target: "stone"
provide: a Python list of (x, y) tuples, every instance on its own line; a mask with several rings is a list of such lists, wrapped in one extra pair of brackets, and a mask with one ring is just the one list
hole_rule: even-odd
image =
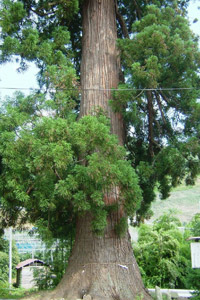
[(166, 296), (167, 300), (171, 300), (172, 299), (170, 291), (169, 290), (166, 294)]
[(155, 292), (156, 300), (162, 300), (162, 294), (161, 290), (157, 285), (155, 288)]
[(85, 300), (92, 300), (92, 297), (89, 295), (84, 295), (83, 298)]

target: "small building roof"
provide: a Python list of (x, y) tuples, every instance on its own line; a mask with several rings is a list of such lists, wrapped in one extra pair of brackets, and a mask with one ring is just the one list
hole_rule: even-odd
[(200, 237), (190, 237), (186, 240), (190, 240), (199, 241), (200, 239)]
[(46, 264), (44, 262), (38, 259), (27, 259), (27, 260), (20, 262), (16, 267), (16, 269), (20, 269), (24, 267), (28, 266), (35, 263)]

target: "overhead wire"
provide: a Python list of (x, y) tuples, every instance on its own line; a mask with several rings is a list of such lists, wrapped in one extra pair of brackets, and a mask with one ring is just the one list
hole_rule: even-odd
[[(185, 87), (181, 87), (183, 88), (128, 88), (124, 89), (114, 88), (107, 89), (101, 88), (78, 88), (77, 91), (123, 91), (145, 91), (164, 91), (183, 90), (200, 90), (200, 87), (189, 87), (191, 88)], [(43, 89), (39, 88), (33, 88), (15, 87), (0, 87), (0, 90), (24, 90), (35, 91), (33, 90), (39, 91)], [(47, 90), (59, 90), (63, 91), (67, 90), (72, 91), (77, 89), (75, 88), (50, 88)]]

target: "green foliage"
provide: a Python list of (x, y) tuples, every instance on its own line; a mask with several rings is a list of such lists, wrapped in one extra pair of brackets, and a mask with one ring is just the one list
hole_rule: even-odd
[[(143, 200), (140, 208), (137, 212), (137, 224), (147, 218), (151, 203), (155, 197), (154, 188), (158, 186), (162, 199), (168, 198), (171, 188), (179, 184), (184, 177), (187, 184), (194, 184), (200, 169), (199, 156), (200, 152), (199, 143), (199, 104), (197, 100), (199, 96), (199, 81), (200, 55), (197, 37), (191, 32), (188, 21), (185, 17), (185, 4), (169, 1), (150, 1), (147, 5), (139, 6), (140, 18), (128, 25), (131, 33), (130, 39), (118, 39), (118, 45), (121, 51), (122, 60), (126, 81), (114, 95), (113, 108), (123, 113), (129, 133), (126, 144), (130, 159), (136, 168), (143, 193)], [(121, 12), (129, 14), (130, 4), (126, 3), (126, 7), (121, 8)]]
[[(138, 21), (133, 24), (132, 28), (133, 34), (133, 38), (129, 40), (119, 40), (119, 45), (123, 53), (123, 57), (126, 61), (127, 66), (130, 67), (132, 78), (136, 86), (144, 88), (170, 87), (175, 81), (177, 86), (175, 87), (185, 84), (194, 79), (195, 74), (191, 72), (192, 68), (194, 70), (198, 68), (199, 56), (198, 46), (193, 35), (190, 31), (188, 22), (184, 17), (171, 7), (160, 8), (155, 5), (148, 5), (146, 9), (144, 16)], [(174, 72), (174, 68), (176, 68), (176, 73)]]
[(195, 290), (195, 293), (194, 291), (192, 299), (197, 300), (199, 300), (200, 298), (200, 280), (199, 282), (200, 274), (200, 269), (192, 269), (189, 273), (189, 274), (186, 281), (186, 287), (188, 287)]
[(8, 278), (9, 268), (9, 257), (7, 253), (1, 251), (0, 254), (0, 265), (1, 269), (0, 274), (0, 278), (1, 282), (7, 282)]
[[(126, 150), (118, 145), (117, 137), (110, 134), (109, 121), (101, 111), (94, 112), (93, 116), (86, 116), (77, 120), (80, 100), (80, 71), (82, 31), (81, 22), (81, 12), (83, 1), (73, 0), (50, 1), (46, 0), (2, 0), (0, 6), (0, 64), (16, 59), (19, 63), (19, 71), (26, 71), (29, 62), (34, 62), (39, 69), (38, 82), (42, 92), (33, 92), (30, 96), (26, 97), (19, 93), (0, 107), (0, 202), (2, 213), (0, 217), (0, 228), (30, 221), (36, 225), (41, 235), (46, 241), (65, 237), (68, 241), (73, 240), (76, 218), (87, 213), (93, 217), (92, 222), (93, 231), (98, 235), (102, 234), (105, 228), (108, 214), (123, 208), (123, 213), (133, 220), (136, 212), (136, 224), (140, 223), (151, 216), (151, 204), (155, 197), (155, 188), (158, 188), (163, 199), (169, 195), (170, 190), (186, 178), (186, 184), (193, 184), (200, 170), (200, 148), (199, 144), (200, 128), (199, 78), (200, 58), (198, 39), (190, 30), (186, 15), (187, 1), (161, 0), (140, 1), (121, 0), (117, 1), (119, 11), (124, 18), (124, 22), (118, 22), (118, 46), (121, 53), (121, 64), (125, 75), (118, 90), (113, 92), (112, 109), (123, 114), (126, 131)], [(135, 251), (145, 282), (148, 286), (177, 287), (185, 287), (185, 275), (189, 273), (189, 244), (184, 244), (184, 239), (178, 230), (179, 221), (171, 216), (163, 216), (150, 228), (144, 225), (140, 230), (139, 242)], [(41, 289), (58, 283), (51, 277), (54, 272), (59, 280), (63, 273), (62, 258), (58, 252), (55, 257), (55, 264), (47, 275), (41, 274), (39, 281)], [(120, 237), (126, 230), (127, 222), (123, 216), (115, 228)], [(106, 204), (106, 196), (115, 198), (114, 205)], [(125, 24), (131, 39), (122, 38), (124, 34)], [(3, 253), (1, 258), (4, 265), (6, 257)]]
[(115, 231), (116, 229), (116, 232), (119, 237), (124, 236), (124, 235), (127, 231), (128, 227), (128, 223), (126, 218), (124, 217), (122, 217), (119, 222), (116, 226)]
[(167, 213), (162, 216), (154, 222), (153, 226), (142, 225), (139, 230), (139, 236), (138, 243), (134, 248), (134, 252), (140, 268), (146, 286), (151, 287), (159, 286), (163, 288), (185, 288), (185, 280), (190, 270), (190, 252), (189, 243), (185, 241), (185, 238), (178, 228), (181, 225), (179, 220), (173, 216), (172, 212)]
[[(9, 271), (9, 242), (1, 237), (0, 240), (0, 282), (5, 283), (9, 282), (8, 281)], [(15, 268), (16, 266), (19, 262), (19, 255), (15, 244), (13, 241), (12, 248), (12, 272), (13, 276), (15, 276), (16, 270)]]
[(27, 296), (36, 291), (34, 290), (36, 289), (31, 289), (15, 288), (9, 289), (9, 284), (7, 283), (1, 282), (0, 285), (0, 297), (2, 297), (4, 299), (20, 299), (25, 296)]
[[(137, 182), (137, 177), (129, 162), (125, 161), (125, 150), (119, 145), (115, 136), (110, 134), (109, 122), (103, 114), (96, 116), (86, 116), (76, 122), (73, 113), (68, 112), (68, 118), (62, 118), (56, 110), (60, 111), (60, 107), (53, 108), (42, 96), (37, 99), (36, 94), (25, 99), (20, 93), (15, 100), (11, 100), (2, 109), (0, 125), (1, 130), (0, 139), (0, 151), (2, 158), (3, 171), (0, 180), (1, 202), (3, 214), (8, 215), (8, 224), (15, 223), (19, 214), (23, 222), (28, 221), (35, 222), (38, 227), (43, 229), (44, 236), (52, 233), (56, 236), (60, 236), (61, 232), (71, 234), (76, 216), (90, 211), (94, 215), (93, 228), (96, 233), (102, 233), (106, 225), (107, 210), (104, 201), (104, 194), (109, 192), (115, 186), (119, 186), (118, 206), (123, 201), (127, 215), (132, 216), (140, 204), (141, 192)], [(44, 109), (49, 113), (45, 116), (41, 114)], [(60, 227), (55, 226), (59, 219)], [(3, 218), (2, 225), (6, 225)]]
[(193, 218), (190, 223), (189, 226), (191, 227), (191, 231), (193, 235), (194, 236), (199, 237), (200, 235), (200, 213), (197, 213)]
[[(197, 299), (196, 300), (200, 299), (200, 280), (199, 282), (200, 274), (200, 269), (194, 269), (188, 268), (187, 272), (188, 274), (186, 278), (185, 279), (185, 286), (186, 288), (195, 290), (193, 297), (193, 299)], [(200, 214), (198, 213), (196, 214), (195, 214), (190, 222), (187, 227), (189, 228), (189, 236), (199, 236), (200, 232)]]
[[(80, 96), (79, 92), (82, 30), (81, 23), (81, 12), (83, 1), (74, 0), (66, 1), (2, 0), (0, 14), (0, 64), (15, 59), (19, 62), (19, 71), (27, 70), (29, 62), (34, 62), (39, 69), (38, 82), (44, 93), (37, 92), (26, 98), (19, 94), (6, 107), (2, 108), (0, 127), (1, 131), (0, 144), (4, 174), (0, 184), (0, 189), (3, 196), (1, 200), (8, 222), (14, 223), (20, 213), (23, 223), (29, 214), (31, 220), (45, 225), (48, 236), (60, 217), (67, 232), (71, 231), (77, 214), (91, 211), (94, 216), (94, 227), (96, 232), (102, 232), (108, 211), (104, 204), (103, 196), (111, 186), (117, 184), (120, 188), (119, 205), (124, 204), (127, 215), (131, 216), (136, 212), (136, 225), (151, 216), (151, 204), (155, 197), (155, 190), (157, 186), (163, 199), (169, 196), (170, 190), (185, 178), (187, 184), (193, 184), (200, 170), (199, 156), (200, 152), (199, 139), (200, 129), (199, 125), (200, 105), (197, 100), (199, 96), (199, 77), (200, 55), (197, 37), (191, 32), (186, 15), (188, 1), (157, 0), (145, 1), (138, 1), (137, 5), (127, 0), (118, 0), (118, 8), (131, 39), (123, 38), (124, 28), (118, 23), (118, 45), (121, 52), (121, 60), (124, 76), (118, 91), (113, 92), (112, 108), (116, 111), (122, 111), (126, 128), (126, 153), (120, 150), (115, 139), (108, 134), (109, 130), (105, 117), (99, 115), (97, 119), (88, 117), (75, 123), (79, 108)], [(123, 161), (126, 156), (132, 163)], [(60, 236), (60, 228), (56, 234)], [(117, 154), (112, 157), (111, 152)]]
[(155, 163), (158, 181), (159, 183), (159, 189), (161, 192), (163, 199), (167, 198), (172, 187), (176, 187), (184, 179), (186, 167), (186, 160), (182, 154), (178, 149), (170, 147), (165, 147), (165, 148), (161, 150), (157, 156)]
[[(71, 252), (71, 246), (69, 241), (67, 240), (48, 240), (46, 246), (47, 244), (47, 248), (43, 254), (39, 252), (35, 255), (46, 263), (46, 265), (43, 269), (34, 270), (34, 278), (36, 285), (39, 290), (45, 290), (54, 288), (57, 286), (64, 274), (67, 266), (69, 256)], [(52, 250), (52, 246), (56, 246), (54, 250)]]
[(199, 214), (195, 215), (192, 220), (187, 226), (183, 232), (179, 231), (180, 222), (171, 210), (156, 220), (152, 225), (142, 225), (139, 229), (139, 237), (138, 242), (134, 247), (134, 252), (140, 268), (143, 279), (147, 287), (152, 287), (153, 289), (156, 285), (165, 288), (169, 288), (190, 289), (195, 290), (195, 299), (199, 299), (199, 289), (200, 291), (199, 278), (200, 274), (199, 269), (191, 269), (191, 255), (190, 244), (187, 238), (192, 235), (190, 234), (195, 232), (199, 225)]

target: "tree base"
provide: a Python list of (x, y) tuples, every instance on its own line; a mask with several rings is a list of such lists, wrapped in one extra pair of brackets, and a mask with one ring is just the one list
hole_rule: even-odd
[(134, 280), (131, 280), (130, 273), (134, 272), (136, 266), (132, 265), (127, 266), (113, 264), (111, 265), (106, 265), (102, 266), (97, 266), (93, 265), (83, 266), (79, 270), (73, 271), (73, 276), (69, 279), (64, 281), (51, 295), (51, 297), (42, 298), (46, 300), (62, 298), (70, 300), (83, 299), (83, 295), (90, 295), (92, 300), (128, 300), (139, 299), (152, 299), (148, 293), (141, 284), (141, 278), (134, 275)]
[(91, 230), (91, 216), (87, 215), (78, 219), (76, 238), (71, 257), (70, 257), (67, 270), (62, 280), (54, 291), (38, 298), (42, 300), (65, 300), (63, 299), (72, 300), (83, 299), (84, 295), (90, 295), (92, 300), (128, 300), (141, 299), (148, 300), (152, 298), (144, 287), (141, 279), (140, 272), (133, 254), (129, 233), (128, 233), (122, 238), (117, 237), (115, 233), (114, 226), (116, 222), (114, 214), (108, 218), (108, 225), (103, 237), (97, 237)]

